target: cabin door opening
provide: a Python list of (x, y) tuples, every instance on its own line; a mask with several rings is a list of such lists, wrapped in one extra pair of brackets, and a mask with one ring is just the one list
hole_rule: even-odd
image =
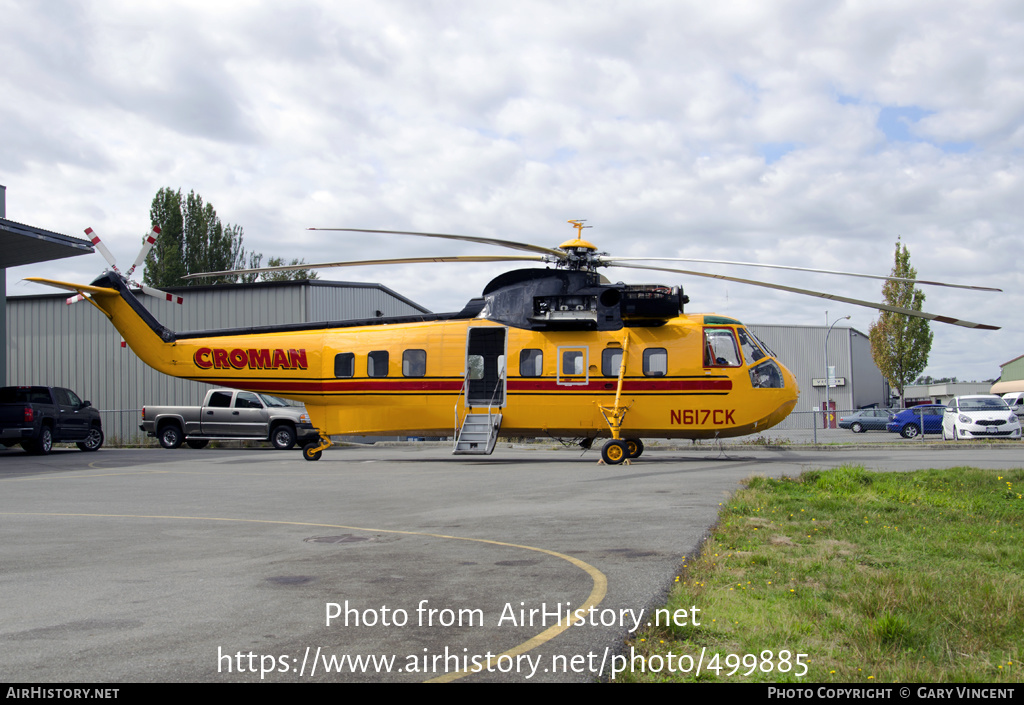
[(503, 407), (505, 403), (506, 381), (505, 363), (506, 357), (506, 328), (484, 327), (470, 327), (468, 331), (466, 369), (468, 380), (467, 402), (469, 406), (484, 406)]

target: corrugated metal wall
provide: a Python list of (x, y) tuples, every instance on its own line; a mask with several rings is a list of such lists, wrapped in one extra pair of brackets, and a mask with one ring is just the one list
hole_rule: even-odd
[[(374, 317), (379, 310), (382, 316), (399, 316), (425, 312), (425, 310), (385, 287), (370, 287), (341, 283), (329, 287), (313, 282), (308, 291), (311, 320), (335, 321)], [(349, 287), (344, 296), (338, 295), (338, 288)]]
[[(112, 441), (141, 441), (140, 411), (143, 404), (198, 405), (210, 385), (165, 376), (144, 365), (129, 348), (121, 348), (119, 335), (100, 311), (84, 300), (68, 307), (65, 294), (9, 298), (7, 308), (7, 385), (34, 384), (67, 387), (102, 411), (105, 435)], [(316, 281), (260, 285), (236, 285), (175, 289), (186, 299), (181, 307), (146, 295), (139, 298), (161, 323), (176, 331), (183, 331), (372, 317), (378, 309), (386, 315), (414, 315), (425, 310), (381, 286)]]

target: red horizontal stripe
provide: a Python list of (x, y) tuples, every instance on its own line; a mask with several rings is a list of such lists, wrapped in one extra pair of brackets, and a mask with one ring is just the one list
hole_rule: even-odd
[[(253, 378), (244, 379), (204, 380), (210, 383), (239, 388), (253, 388), (268, 391), (315, 393), (360, 392), (445, 392), (458, 393), (462, 388), (463, 382), (459, 379), (449, 380), (381, 379), (371, 380), (360, 379), (331, 381), (275, 381)], [(670, 379), (666, 380), (624, 380), (623, 392), (698, 392), (702, 391), (727, 392), (732, 390), (732, 381), (727, 379)], [(508, 393), (523, 392), (584, 392), (607, 393), (616, 391), (617, 382), (592, 381), (587, 384), (570, 386), (559, 384), (555, 380), (537, 379), (533, 380), (510, 380), (507, 387)]]
[[(663, 392), (678, 391), (682, 392), (701, 391), (730, 391), (733, 387), (730, 379), (699, 379), (685, 380), (671, 379), (669, 380), (623, 380), (623, 392), (650, 391)], [(546, 391), (569, 390), (600, 392), (616, 391), (617, 381), (602, 380), (576, 385), (559, 384), (553, 380), (538, 379), (536, 380), (509, 380), (508, 385), (509, 392), (518, 391)]]

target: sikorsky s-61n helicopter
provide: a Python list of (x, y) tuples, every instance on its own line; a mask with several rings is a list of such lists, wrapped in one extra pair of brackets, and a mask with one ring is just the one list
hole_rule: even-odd
[[(423, 315), (196, 332), (174, 332), (161, 325), (129, 290), (127, 278), (114, 267), (89, 285), (31, 279), (80, 294), (104, 312), (138, 356), (150, 366), (169, 375), (303, 401), (322, 441), (303, 447), (305, 460), (318, 460), (333, 435), (453, 435), (455, 454), (490, 454), (499, 436), (578, 438), (586, 449), (598, 438), (607, 438), (600, 452), (604, 463), (619, 464), (641, 456), (644, 438), (710, 439), (748, 435), (774, 427), (793, 410), (799, 393), (793, 374), (737, 320), (709, 313), (683, 313), (689, 299), (678, 286), (611, 284), (596, 271), (601, 267), (622, 267), (716, 278), (824, 298), (967, 327), (993, 330), (997, 327), (845, 297), (716, 274), (639, 264), (638, 260), (717, 262), (713, 260), (610, 257), (582, 238), (583, 221), (572, 220), (577, 237), (552, 248), (490, 238), (426, 233), (333, 228), (326, 230), (450, 239), (502, 246), (530, 254), (412, 258), (297, 265), (304, 269), (394, 263), (532, 261), (546, 263), (548, 268), (518, 269), (499, 275), (458, 313)], [(181, 443), (181, 429), (157, 429), (164, 445)], [(915, 280), (919, 283), (992, 291), (997, 289)], [(249, 272), (283, 271), (288, 266), (243, 270)], [(892, 279), (875, 275), (829, 272), (851, 276)], [(722, 261), (745, 266), (780, 266)]]

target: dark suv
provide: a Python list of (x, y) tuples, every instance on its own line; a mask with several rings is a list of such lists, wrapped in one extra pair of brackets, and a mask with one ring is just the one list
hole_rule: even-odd
[(0, 442), (9, 448), (19, 442), (27, 452), (35, 454), (49, 454), (54, 442), (75, 442), (82, 451), (96, 451), (102, 446), (104, 439), (99, 412), (87, 401), (82, 401), (73, 391), (62, 388), (37, 386), (0, 387)]

